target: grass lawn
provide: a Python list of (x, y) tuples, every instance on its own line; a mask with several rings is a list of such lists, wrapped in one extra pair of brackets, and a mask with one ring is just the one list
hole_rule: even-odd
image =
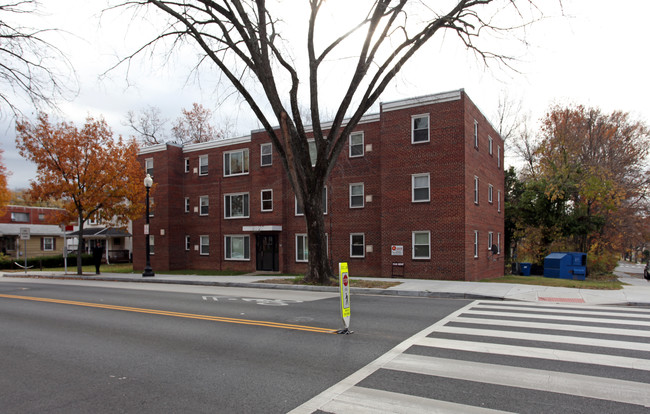
[[(401, 282), (369, 280), (359, 279), (350, 279), (350, 287), (369, 288), (375, 288), (384, 289), (400, 285)], [(285, 284), (300, 285), (310, 285), (304, 281), (304, 276), (300, 275), (290, 279), (289, 278), (283, 279), (267, 279), (258, 281), (258, 283)], [(331, 286), (338, 286), (338, 279), (331, 279)]]
[(508, 275), (498, 278), (481, 280), (481, 282), (492, 283), (509, 283), (535, 285), (543, 286), (577, 288), (603, 290), (615, 290), (622, 289), (623, 283), (620, 282), (614, 274), (603, 274), (599, 275), (590, 275), (585, 281), (554, 278), (550, 278), (539, 276), (528, 276)]

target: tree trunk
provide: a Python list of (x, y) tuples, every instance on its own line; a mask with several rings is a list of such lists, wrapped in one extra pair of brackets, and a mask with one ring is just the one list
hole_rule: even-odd
[(312, 190), (305, 195), (303, 204), (305, 221), (306, 221), (308, 245), (308, 271), (305, 278), (307, 282), (322, 285), (329, 285), (333, 274), (328, 258), (328, 241), (326, 237), (326, 232), (323, 208), (323, 202), (322, 191), (316, 191)]
[(77, 272), (78, 276), (83, 274), (82, 267), (82, 262), (83, 240), (83, 226), (84, 222), (80, 215), (79, 220), (79, 225), (78, 244), (76, 262), (77, 260)]

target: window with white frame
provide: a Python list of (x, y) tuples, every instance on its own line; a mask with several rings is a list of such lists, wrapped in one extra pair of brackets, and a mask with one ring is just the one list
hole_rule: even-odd
[(189, 197), (185, 197), (184, 200), (184, 211), (185, 213), (189, 213), (190, 211), (190, 199)]
[(235, 218), (249, 218), (249, 193), (237, 193), (235, 194), (228, 194), (224, 195), (225, 203), (225, 207), (224, 214), (226, 219)]
[(260, 154), (261, 152), (260, 165), (263, 166), (271, 166), (272, 164), (272, 144), (270, 143), (265, 143), (260, 145)]
[(412, 144), (418, 143), (429, 142), (430, 138), (429, 127), (429, 114), (424, 114), (422, 115), (418, 115), (412, 116), (412, 120), (411, 124), (412, 128)]
[(191, 240), (189, 235), (186, 235), (185, 238), (185, 251), (190, 251), (191, 249)]
[(184, 161), (184, 171), (185, 173), (189, 173), (190, 169), (190, 160), (189, 158), (185, 158)]
[(497, 190), (497, 211), (500, 212), (501, 212), (501, 190)]
[(474, 178), (474, 202), (475, 204), (479, 204), (479, 179), (476, 175)]
[(499, 254), (501, 253), (500, 249), (501, 239), (501, 233), (497, 233), (497, 254)]
[(30, 217), (29, 213), (16, 212), (12, 212), (11, 215), (11, 221), (14, 222), (28, 222), (30, 221)]
[(248, 149), (242, 149), (224, 153), (224, 176), (232, 176), (248, 174), (249, 172), (249, 153)]
[(154, 175), (154, 159), (152, 158), (148, 158), (146, 159), (145, 160), (145, 170), (146, 174), (149, 174), (152, 178)]
[(361, 258), (365, 257), (365, 233), (351, 233), (350, 236), (350, 257), (355, 258)]
[(493, 186), (490, 184), (488, 187), (488, 202), (492, 204), (493, 202)]
[(488, 232), (488, 242), (487, 247), (488, 245), (488, 250), (491, 250), (492, 246), (494, 243), (493, 232)]
[(365, 195), (364, 194), (364, 183), (355, 183), (349, 185), (349, 204), (350, 208), (363, 208), (365, 200), (364, 199)]
[(250, 237), (247, 235), (226, 235), (225, 238), (225, 260), (233, 260), (246, 261), (250, 260)]
[(199, 235), (200, 243), (200, 255), (209, 255), (209, 236), (207, 235), (201, 235), (200, 237)]
[(501, 166), (501, 150), (500, 146), (497, 146), (497, 164), (500, 169)]
[(43, 237), (42, 240), (42, 250), (45, 251), (53, 251), (54, 249), (54, 238), (52, 237)]
[(364, 154), (364, 132), (356, 132), (351, 134), (350, 133), (349, 142), (349, 157), (351, 158), (358, 157), (362, 157)]
[(478, 127), (478, 121), (474, 120), (474, 145), (477, 150), (479, 148)]
[(316, 165), (317, 157), (317, 149), (316, 144), (314, 139), (312, 139), (308, 141), (308, 149), (312, 167)]
[(493, 155), (493, 140), (491, 136), (488, 136), (488, 145), (489, 155)]
[(208, 155), (203, 155), (199, 157), (199, 176), (204, 176), (208, 174)]
[(308, 243), (306, 234), (296, 234), (296, 262), (308, 262)]
[(202, 216), (207, 216), (209, 213), (209, 196), (201, 196), (199, 199), (199, 215)]
[(423, 174), (412, 174), (412, 202), (426, 202), (430, 201), (430, 176), (428, 172)]
[(155, 250), (155, 246), (154, 237), (153, 235), (149, 235), (149, 242), (150, 250), (150, 254), (154, 254)]
[[(327, 214), (327, 187), (323, 187), (322, 201), (323, 214)], [(301, 205), (300, 207), (296, 196), (295, 201), (295, 215), (298, 216), (303, 216), (304, 214), (304, 210)]]
[(413, 231), (412, 234), (412, 259), (430, 259), (430, 231)]
[(474, 258), (478, 258), (479, 250), (479, 233), (476, 229), (474, 232)]
[(273, 210), (273, 190), (271, 189), (261, 190), (261, 211), (264, 212), (268, 212)]

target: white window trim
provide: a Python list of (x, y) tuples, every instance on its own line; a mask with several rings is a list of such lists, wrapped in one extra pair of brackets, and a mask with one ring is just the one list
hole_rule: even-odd
[(501, 147), (499, 146), (497, 146), (497, 164), (500, 169), (501, 166)]
[(500, 214), (501, 210), (501, 190), (497, 190), (497, 210)]
[[(224, 194), (224, 219), (243, 219), (250, 218), (250, 196), (248, 192), (244, 192), (240, 193), (232, 193)], [(232, 216), (232, 215), (230, 217), (226, 216), (227, 212), (226, 204), (229, 196), (230, 198), (230, 203), (231, 201), (230, 209), (230, 213), (232, 214), (232, 197), (235, 196), (245, 196), (243, 195), (248, 195), (248, 215), (242, 216)]]
[[(426, 113), (427, 114), (422, 114), (412, 115), (411, 118), (411, 143), (414, 144), (419, 144), (426, 143), (430, 142), (430, 131), (431, 127), (430, 118), (430, 114)], [(427, 139), (424, 141), (415, 141), (415, 137), (414, 120), (417, 118), (421, 118), (426, 116), (427, 120)]]
[[(208, 175), (209, 171), (209, 159), (208, 155), (202, 155), (198, 157), (199, 161), (198, 166), (198, 175), (200, 176), (204, 176)], [(207, 170), (206, 172), (202, 172), (202, 166), (205, 166)], [(205, 164), (203, 165), (201, 160), (205, 160)]]
[[(430, 180), (430, 174), (428, 173), (423, 173), (419, 174), (412, 174), (411, 186), (412, 190), (412, 201), (413, 203), (417, 203), (430, 202), (431, 195)], [(428, 195), (426, 199), (427, 200), (415, 200), (415, 182), (416, 178), (420, 178), (418, 177), (427, 177), (427, 185)], [(419, 188), (423, 188), (425, 187), (421, 187)]]
[[(349, 158), (359, 158), (364, 156), (365, 154), (365, 135), (363, 131), (357, 131), (359, 132), (354, 132), (350, 134), (349, 139), (349, 148), (348, 155), (349, 153)], [(361, 154), (357, 155), (352, 155), (352, 136), (358, 136), (360, 135), (361, 137)]]
[(478, 151), (479, 147), (478, 128), (478, 121), (476, 120), (474, 120), (474, 134), (473, 132), (474, 138), (474, 146)]
[(491, 248), (494, 243), (494, 239), (493, 232), (489, 231), (491, 232), (488, 232), (488, 250), (491, 250)]
[[(260, 191), (260, 207), (262, 212), (269, 212), (273, 211), (273, 190), (271, 189), (264, 189)], [(271, 196), (270, 200), (271, 204), (271, 208), (269, 209), (265, 209), (264, 206), (264, 198), (263, 194), (266, 192), (270, 192)]]
[(493, 156), (493, 138), (490, 136), (488, 136), (488, 145), (489, 155)]
[(191, 249), (191, 240), (190, 235), (185, 235), (185, 251), (190, 251)]
[[(153, 178), (154, 166), (154, 158), (146, 158), (145, 161), (145, 173), (150, 174)], [(150, 163), (151, 167), (149, 167), (149, 165)], [(151, 172), (148, 171), (151, 170)]]
[[(365, 206), (365, 185), (362, 181), (361, 183), (353, 183), (349, 184), (349, 208), (354, 209), (364, 208)], [(361, 196), (361, 205), (353, 206), (352, 201), (353, 193), (352, 195), (352, 190), (353, 186), (361, 186), (362, 192), (360, 198)], [(357, 195), (355, 195), (355, 197), (360, 197)]]
[(155, 240), (154, 235), (149, 235), (149, 241), (150, 251), (150, 255), (154, 255), (155, 253)]
[(185, 173), (189, 173), (190, 171), (190, 160), (189, 158), (185, 158), (184, 161), (184, 171)]
[[(412, 234), (411, 253), (412, 251), (412, 260), (429, 260), (431, 257), (431, 235), (430, 231), (413, 231)], [(422, 233), (426, 233), (428, 238), (428, 250), (427, 257), (416, 257), (415, 254), (415, 245), (416, 247), (415, 240), (415, 236), (416, 234), (420, 234)]]
[[(295, 261), (298, 263), (307, 263), (308, 261), (308, 239), (307, 234), (303, 233), (298, 233), (296, 234), (295, 235)], [(304, 243), (307, 247), (307, 257), (303, 259), (299, 259), (298, 256), (299, 251), (298, 248), (298, 239), (304, 237)]]
[[(250, 156), (248, 148), (244, 148), (236, 150), (228, 151), (223, 153), (223, 177), (230, 177), (248, 175), (250, 171)], [(238, 173), (234, 173), (226, 174), (226, 155), (234, 154), (237, 153), (242, 153), (242, 159), (248, 158), (248, 169), (244, 172)], [(248, 154), (247, 157), (244, 157), (243, 154)]]
[[(260, 144), (260, 165), (261, 167), (272, 166), (273, 162), (273, 150), (272, 143), (262, 143), (264, 144)], [(271, 159), (270, 163), (266, 164), (263, 162), (264, 156), (264, 151), (263, 149), (267, 147), (269, 147), (271, 150), (270, 154), (266, 154), (266, 155), (270, 155)]]
[[(366, 247), (365, 238), (365, 233), (350, 233), (350, 258), (365, 258), (365, 251)], [(354, 255), (353, 252), (353, 237), (355, 236), (361, 236), (363, 239), (362, 248), (363, 246), (363, 251), (362, 255)]]
[(479, 180), (478, 176), (475, 176), (474, 179), (474, 204), (478, 205), (479, 203)]
[[(236, 235), (224, 235), (224, 260), (228, 261), (232, 261), (247, 262), (251, 260), (250, 258), (251, 254), (250, 247), (250, 235), (245, 235), (240, 234)], [(227, 246), (229, 237), (232, 242), (232, 238), (240, 238), (244, 239), (244, 243), (248, 245), (248, 250), (249, 256), (241, 258), (227, 258)], [(232, 256), (232, 244), (230, 250)], [(244, 248), (244, 252), (247, 250)]]
[[(43, 251), (54, 251), (54, 237), (43, 237)], [(51, 241), (50, 242), (50, 248), (47, 248), (46, 241), (47, 240)]]
[[(202, 256), (209, 256), (209, 248), (210, 246), (209, 235), (200, 235), (199, 238), (199, 254)], [(208, 252), (206, 253), (203, 252), (203, 246), (207, 246)], [(205, 240), (207, 240), (207, 244), (202, 243)]]
[(490, 183), (488, 186), (488, 201), (491, 205), (493, 202), (493, 187)]
[[(206, 196), (200, 196), (199, 199), (199, 215), (202, 216), (208, 216), (209, 214), (209, 196), (205, 195)], [(202, 208), (203, 210), (203, 200), (207, 200), (207, 204), (206, 207), (208, 208), (208, 212), (207, 213), (203, 213)]]
[[(328, 214), (328, 201), (327, 196), (328, 198), (328, 193), (327, 186), (324, 186), (323, 189), (325, 193), (324, 192), (323, 204), (324, 202), (323, 214), (326, 215)], [(298, 205), (297, 196), (295, 196), (294, 213), (295, 216), (304, 216), (304, 210), (301, 214), (298, 210)]]
[(184, 211), (185, 213), (189, 213), (190, 211), (190, 199), (189, 197), (185, 197), (184, 200)]
[(479, 234), (478, 230), (474, 230), (474, 258), (478, 258), (479, 257), (478, 254), (479, 238)]
[(501, 233), (497, 233), (497, 254), (501, 254)]

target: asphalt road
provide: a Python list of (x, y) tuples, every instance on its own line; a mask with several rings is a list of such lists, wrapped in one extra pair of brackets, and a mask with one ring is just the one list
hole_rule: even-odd
[[(323, 332), (342, 328), (338, 296), (327, 293), (293, 292), (247, 289), (183, 287), (147, 289), (139, 286), (135, 289), (121, 288), (122, 284), (109, 283), (80, 286), (74, 283), (2, 282), (0, 286), (0, 404), (2, 413), (178, 412), (281, 413), (288, 412), (371, 362), (404, 340), (469, 303), (463, 300), (361, 296), (352, 297), (351, 335), (339, 335)], [(299, 331), (294, 325), (310, 327)]]

